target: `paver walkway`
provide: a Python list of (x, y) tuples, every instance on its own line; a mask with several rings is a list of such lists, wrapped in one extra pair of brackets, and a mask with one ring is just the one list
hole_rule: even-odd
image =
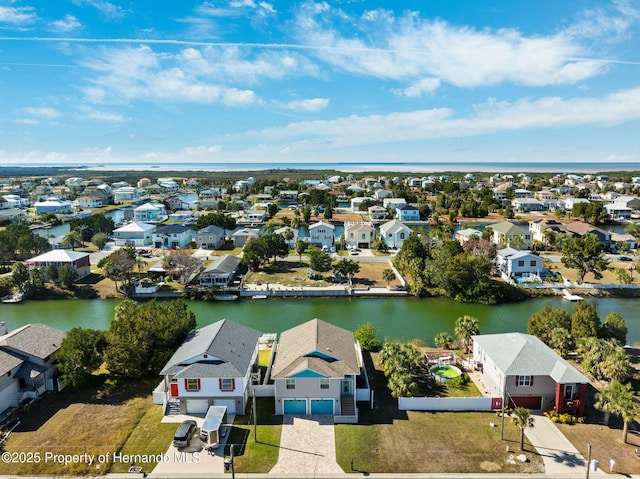
[(280, 444), (280, 450), (277, 464), (271, 469), (270, 474), (304, 474), (312, 477), (316, 474), (342, 474), (343, 472), (336, 462), (335, 457), (335, 441), (333, 417), (329, 415), (299, 416), (287, 416), (283, 417), (283, 423)]

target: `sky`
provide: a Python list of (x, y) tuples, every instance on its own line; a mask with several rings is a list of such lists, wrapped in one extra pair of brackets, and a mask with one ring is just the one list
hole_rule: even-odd
[(155, 0), (0, 0), (0, 164), (101, 165), (117, 164), (256, 163), (290, 164), (346, 162), (508, 162), (514, 164), (526, 162), (640, 162), (640, 0), (500, 0), (280, 1), (240, 0), (180, 1)]

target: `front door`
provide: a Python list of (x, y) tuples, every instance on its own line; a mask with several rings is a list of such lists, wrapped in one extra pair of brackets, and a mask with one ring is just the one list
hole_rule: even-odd
[(170, 391), (171, 397), (178, 397), (179, 393), (178, 392), (178, 384), (176, 383), (171, 383), (170, 386)]
[(344, 395), (348, 395), (352, 394), (352, 381), (349, 379), (343, 379), (341, 382), (341, 394)]

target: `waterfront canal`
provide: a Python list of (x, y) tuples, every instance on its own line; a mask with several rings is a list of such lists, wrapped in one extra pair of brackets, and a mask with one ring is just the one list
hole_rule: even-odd
[[(435, 334), (445, 331), (453, 336), (454, 324), (457, 318), (464, 315), (471, 315), (479, 319), (481, 333), (494, 333), (515, 331), (526, 332), (527, 322), (531, 315), (546, 306), (559, 307), (571, 312), (574, 305), (559, 298), (534, 299), (523, 302), (489, 306), (457, 303), (443, 298), (319, 298), (281, 299), (272, 298), (265, 300), (243, 300), (235, 302), (210, 302), (190, 301), (189, 306), (196, 316), (198, 327), (226, 318), (247, 325), (263, 332), (279, 332), (311, 319), (319, 318), (351, 330), (369, 321), (377, 326), (380, 338), (404, 339), (408, 340), (418, 338), (432, 346)], [(68, 330), (75, 326), (99, 329), (107, 329), (113, 317), (118, 300), (28, 300), (19, 304), (0, 304), (0, 321), (6, 321), (10, 331), (28, 323), (44, 323), (63, 330)], [(598, 313), (602, 321), (609, 311), (617, 311), (625, 320), (629, 330), (628, 344), (640, 343), (640, 299), (618, 298), (600, 298), (591, 300), (597, 304)]]

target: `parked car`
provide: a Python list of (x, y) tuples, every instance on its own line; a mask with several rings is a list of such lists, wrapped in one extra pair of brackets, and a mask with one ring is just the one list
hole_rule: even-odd
[(631, 258), (627, 256), (618, 256), (618, 261), (632, 261), (632, 258)]
[(173, 441), (173, 446), (177, 448), (188, 447), (191, 443), (191, 439), (197, 430), (197, 424), (195, 420), (186, 420), (181, 423), (176, 431)]

